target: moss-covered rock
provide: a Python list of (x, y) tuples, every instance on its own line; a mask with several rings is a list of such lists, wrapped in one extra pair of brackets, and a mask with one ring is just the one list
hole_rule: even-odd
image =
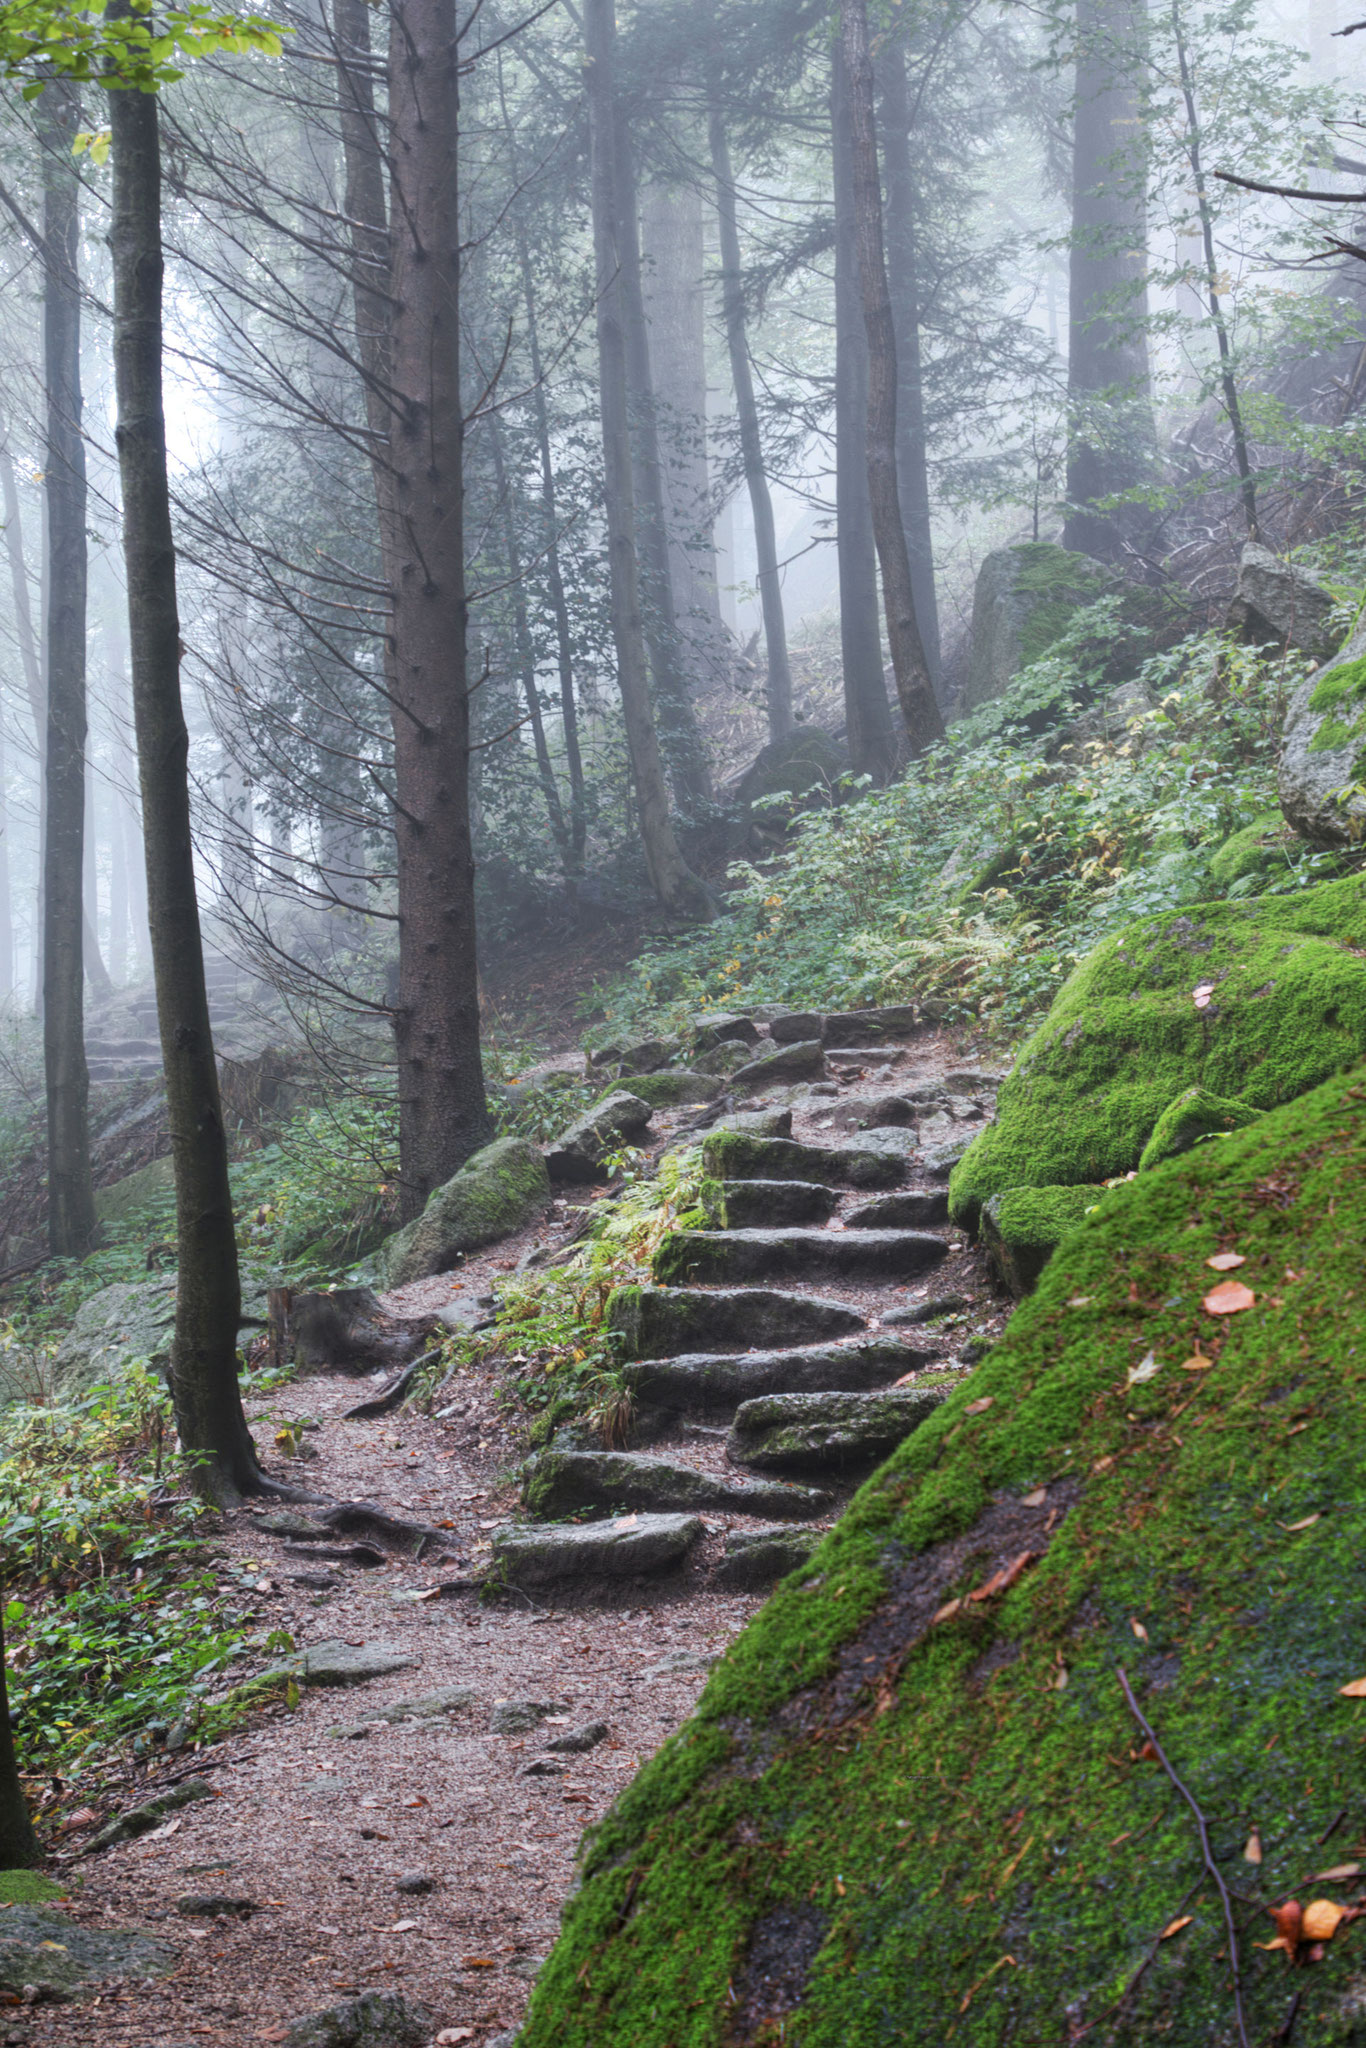
[(975, 585), (969, 672), (962, 705), (966, 712), (1001, 696), (1016, 675), (1043, 656), (1062, 635), (1077, 610), (1104, 595), (1114, 585), (1111, 573), (1100, 562), (1049, 543), (1030, 542), (994, 551), (984, 557)]
[(1278, 793), (1285, 816), (1301, 836), (1321, 846), (1357, 845), (1366, 831), (1366, 673), (1366, 625), (1360, 626), (1338, 657), (1304, 681), (1293, 693), (1288, 710), (1278, 773)]
[(537, 1147), (524, 1138), (510, 1137), (498, 1140), (474, 1154), (452, 1179), (432, 1193), (421, 1215), (387, 1240), (375, 1258), (382, 1287), (392, 1288), (452, 1268), (463, 1255), (511, 1235), (542, 1211), (550, 1201), (550, 1183), (544, 1159)]
[[(1360, 1247), (1366, 1235), (1366, 1086), (1338, 1079), (1232, 1136), (1116, 1188), (1072, 1234), (989, 1358), (872, 1478), (806, 1568), (784, 1583), (713, 1672), (698, 1707), (589, 1835), (559, 1941), (536, 1984), (518, 2048), (724, 2048), (786, 2039), (795, 2048), (869, 2048), (945, 2040), (960, 2048), (1031, 2048), (1088, 2030), (1113, 2047), (1221, 2048), (1236, 2042), (1226, 1930), (1191, 1816), (1127, 1707), (1118, 1669), (1209, 1824), (1211, 1846), (1233, 1892), (1248, 2041), (1274, 2040), (1298, 1991), (1305, 2048), (1361, 2042), (1366, 1936), (1350, 1924), (1296, 1972), (1274, 1951), (1268, 1908), (1292, 1896), (1355, 1898), (1352, 1882), (1309, 1877), (1355, 1855), (1355, 1835), (1323, 1840), (1366, 1803), (1361, 1703), (1341, 1691), (1366, 1673), (1366, 1344)], [(1207, 1313), (1211, 1255), (1236, 1247), (1254, 1305), (1230, 1317)], [(1241, 1854), (1256, 1829), (1263, 1861)]]
[(1179, 1095), (1161, 1115), (1140, 1157), (1139, 1168), (1145, 1170), (1186, 1152), (1206, 1138), (1225, 1135), (1234, 1130), (1244, 1128), (1260, 1113), (1237, 1098), (1222, 1097), (1195, 1086)]
[(1285, 867), (1285, 851), (1293, 838), (1280, 811), (1266, 811), (1225, 840), (1209, 860), (1209, 872), (1212, 883), (1221, 895), (1250, 895), (1277, 870)]
[(981, 1209), (981, 1238), (999, 1278), (1017, 1299), (1032, 1291), (1056, 1247), (1092, 1206), (1098, 1202), (1105, 1190), (1095, 1187), (1014, 1188), (992, 1197)]
[(1070, 975), (1044, 1022), (1026, 1043), (999, 1095), (997, 1122), (975, 1140), (950, 1176), (950, 1202), (954, 1219), (975, 1226), (983, 1202), (1006, 1188), (1098, 1183), (1134, 1169), (1160, 1115), (1184, 1090), (1196, 1085), (1262, 1111), (1303, 1093), (1366, 1051), (1366, 879), (1353, 876), (1286, 897), (1206, 904), (1144, 920), (1102, 943)]
[(102, 1224), (121, 1223), (154, 1204), (168, 1202), (174, 1194), (174, 1168), (172, 1158), (168, 1155), (94, 1191), (96, 1217)]
[[(632, 1097), (648, 1105), (651, 1110), (709, 1101), (719, 1092), (720, 1081), (710, 1076), (683, 1069), (665, 1069), (657, 1072), (632, 1076), (629, 1091)], [(610, 1091), (589, 1112), (590, 1117), (619, 1091)]]

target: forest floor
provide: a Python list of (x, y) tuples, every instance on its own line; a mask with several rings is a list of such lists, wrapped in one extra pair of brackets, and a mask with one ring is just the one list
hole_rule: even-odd
[[(71, 1920), (94, 1927), (138, 1927), (167, 1942), (180, 1958), (169, 1976), (105, 1986), (97, 2005), (54, 2005), (11, 2016), (9, 2040), (75, 2048), (92, 2037), (140, 2048), (281, 2040), (291, 2022), (363, 1990), (395, 1989), (429, 2007), (451, 2039), (481, 2044), (518, 2021), (537, 1967), (554, 1941), (581, 1834), (693, 1706), (710, 1662), (745, 1625), (762, 1598), (713, 1590), (706, 1579), (730, 1518), (708, 1513), (705, 1540), (669, 1582), (623, 1584), (609, 1605), (542, 1604), (521, 1594), (483, 1605), (475, 1592), (435, 1593), (452, 1568), (397, 1558), (377, 1567), (300, 1565), (263, 1525), (269, 1504), (221, 1517), (208, 1534), (220, 1577), (256, 1591), (255, 1625), (287, 1629), (301, 1648), (326, 1641), (389, 1647), (410, 1661), (404, 1669), (348, 1689), (305, 1688), (296, 1709), (274, 1708), (199, 1755), (183, 1751), (129, 1786), (129, 1806), (174, 1778), (204, 1773), (215, 1791), (139, 1840), (61, 1862)], [(492, 1363), (461, 1378), (459, 1413), (343, 1419), (370, 1387), (337, 1373), (297, 1380), (254, 1408), (255, 1435), (266, 1446), (282, 1420), (309, 1419), (306, 1461), (275, 1464), (278, 1475), (332, 1499), (369, 1499), (420, 1521), (449, 1525), (468, 1568), (487, 1555), (488, 1531), (514, 1517), (525, 1420), (500, 1398), (501, 1376)], [(1008, 1311), (979, 1254), (946, 1228), (952, 1249), (926, 1285), (814, 1289), (855, 1299), (871, 1318), (919, 1293), (957, 1290), (971, 1298), (975, 1331), (994, 1336)], [(409, 1313), (485, 1293), (536, 1245), (562, 1242), (581, 1214), (573, 1207), (461, 1266), (387, 1299)], [(918, 1079), (980, 1057), (980, 1049), (941, 1032), (906, 1053)], [(390, 1722), (376, 1718), (385, 1708), (454, 1686), (470, 1690), (470, 1704), (452, 1714)], [(587, 1753), (554, 1758), (562, 1775), (528, 1775), (555, 1735), (600, 1720), (608, 1734)], [(494, 1708), (514, 1700), (539, 1703), (541, 1722), (522, 1734), (494, 1733)], [(195, 1893), (252, 1902), (242, 1918), (186, 1916), (178, 1902)], [(834, 1102), (799, 1104), (793, 1134), (829, 1143)], [(658, 1141), (665, 1144), (678, 1115), (658, 1115)], [(896, 1089), (898, 1074), (878, 1071), (877, 1089)], [(405, 1878), (428, 1879), (431, 1889), (402, 1891)]]

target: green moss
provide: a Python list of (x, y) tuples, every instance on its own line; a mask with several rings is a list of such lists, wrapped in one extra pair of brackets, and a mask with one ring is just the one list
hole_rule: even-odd
[(982, 1210), (982, 1237), (998, 1274), (1017, 1299), (1032, 1290), (1057, 1246), (1105, 1194), (1103, 1187), (1067, 1186), (1011, 1189), (993, 1197)]
[(1356, 724), (1350, 726), (1339, 720), (1329, 718), (1325, 720), (1317, 729), (1308, 747), (1309, 753), (1320, 753), (1340, 750), (1350, 744), (1357, 735)]
[(1308, 1090), (1366, 1051), (1366, 880), (1351, 876), (1289, 896), (1206, 904), (1142, 921), (1101, 944), (1075, 970), (1000, 1091), (997, 1122), (972, 1144), (950, 1179), (951, 1214), (974, 1225), (984, 1201), (1010, 1187), (1097, 1183), (1134, 1169), (1159, 1117), (1176, 1096), (1195, 1085), (1263, 1111)]
[[(630, 1093), (656, 1109), (709, 1100), (718, 1092), (720, 1083), (691, 1071), (663, 1071), (631, 1076), (628, 1083)], [(592, 1107), (594, 1111), (613, 1094), (621, 1091), (615, 1086)]]
[(1357, 706), (1366, 696), (1366, 656), (1351, 662), (1334, 666), (1323, 675), (1309, 696), (1309, 708), (1316, 712), (1324, 712), (1345, 705)]
[(1188, 1151), (1204, 1139), (1228, 1134), (1253, 1122), (1259, 1113), (1238, 1099), (1218, 1096), (1196, 1086), (1185, 1091), (1162, 1113), (1140, 1157), (1139, 1168), (1144, 1171)]
[(1010, 550), (1016, 566), (1013, 580), (1016, 591), (1029, 593), (1043, 601), (1031, 604), (1020, 628), (1018, 665), (1022, 670), (1043, 657), (1063, 635), (1077, 610), (1104, 595), (1113, 586), (1103, 571), (1086, 557), (1047, 543), (1024, 543)]
[(1268, 810), (1260, 814), (1253, 822), (1225, 840), (1210, 859), (1209, 874), (1214, 887), (1223, 893), (1249, 878), (1260, 878), (1284, 862), (1284, 849), (1291, 836), (1279, 810)]
[[(1366, 1672), (1366, 1280), (1366, 1090), (1338, 1079), (1229, 1138), (1118, 1187), (1072, 1234), (994, 1352), (868, 1483), (808, 1566), (784, 1582), (713, 1673), (697, 1709), (590, 1834), (559, 1942), (537, 1980), (518, 2048), (718, 2048), (783, 2040), (796, 2048), (875, 2048), (943, 2040), (961, 2048), (1027, 2048), (1084, 2027), (1113, 2048), (1161, 2039), (1170, 2048), (1205, 2048), (1234, 2039), (1225, 1931), (1190, 1814), (1129, 1715), (1116, 1673), (1123, 1667), (1163, 1746), (1209, 1820), (1213, 1848), (1234, 1891), (1249, 2041), (1272, 2040), (1297, 1990), (1304, 2048), (1360, 2041), (1366, 1942), (1350, 1925), (1302, 1972), (1252, 1945), (1272, 1936), (1267, 1907), (1293, 1894), (1352, 1897), (1352, 1888), (1305, 1877), (1355, 1853), (1366, 1799), (1366, 1709), (1339, 1689)], [(1255, 1307), (1223, 1320), (1203, 1311), (1211, 1254), (1236, 1246)], [(934, 1620), (940, 1609), (1027, 1551), (1035, 1558), (1007, 1591)], [(1260, 1867), (1240, 1855), (1254, 1826), (1264, 1846)], [(1198, 1342), (1209, 1368), (1184, 1372)]]
[(66, 1896), (67, 1887), (35, 1870), (28, 1869), (0, 1870), (0, 1905), (22, 1905), (41, 1904)]

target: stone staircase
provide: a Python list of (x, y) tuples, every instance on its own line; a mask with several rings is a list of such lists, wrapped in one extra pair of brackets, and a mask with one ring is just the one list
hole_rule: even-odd
[[(160, 1078), (162, 1063), (155, 992), (150, 977), (145, 983), (119, 990), (100, 1001), (89, 1001), (86, 1010), (86, 1053), (91, 1083), (119, 1083)], [(205, 964), (210, 1016), (217, 1054), (225, 1059), (251, 1055), (269, 1036), (255, 1012), (255, 1002), (262, 992), (248, 973), (224, 955), (208, 951)]]
[[(945, 1160), (921, 1151), (915, 1102), (900, 1093), (871, 1105), (899, 1117), (829, 1142), (773, 1132), (792, 1117), (739, 1116), (701, 1140), (703, 1227), (676, 1230), (660, 1242), (647, 1285), (618, 1289), (607, 1310), (623, 1354), (632, 1411), (630, 1450), (599, 1449), (574, 1425), (524, 1467), (523, 1504), (533, 1522), (495, 1535), (494, 1553), (506, 1581), (553, 1589), (562, 1580), (631, 1576), (634, 1545), (643, 1571), (689, 1563), (716, 1585), (750, 1591), (764, 1588), (808, 1556), (820, 1531), (790, 1525), (829, 1523), (857, 1484), (932, 1412), (970, 1365), (934, 1327), (968, 1306), (963, 1292), (927, 1285), (952, 1254), (966, 1251), (948, 1226)], [(904, 1044), (876, 1046), (878, 1087), (915, 1054)], [(796, 1091), (810, 1122), (827, 1104), (814, 1090)], [(943, 1083), (918, 1090), (926, 1114), (944, 1103)], [(852, 1121), (840, 1089), (822, 1122)], [(848, 1049), (851, 1080), (868, 1073), (868, 1053)], [(804, 1042), (774, 1027), (777, 1048)], [(556, 1564), (556, 1543), (566, 1538), (563, 1568)], [(993, 1077), (968, 1075), (981, 1088)]]

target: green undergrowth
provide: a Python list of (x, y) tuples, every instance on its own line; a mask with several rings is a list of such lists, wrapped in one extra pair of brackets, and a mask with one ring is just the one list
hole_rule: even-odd
[[(730, 2048), (870, 2048), (933, 2041), (988, 2048), (1066, 2040), (1208, 2048), (1236, 2043), (1227, 1935), (1190, 1811), (1126, 1706), (1119, 1671), (1207, 1822), (1212, 1853), (1231, 1892), (1249, 2042), (1273, 2041), (1298, 1993), (1297, 2044), (1360, 2042), (1366, 2002), (1366, 1932), (1352, 1924), (1298, 1970), (1273, 1951), (1269, 1908), (1291, 1897), (1355, 1900), (1366, 1826), (1366, 1704), (1340, 1691), (1366, 1674), (1366, 1278), (1366, 1087), (1340, 1078), (1234, 1134), (1112, 1190), (1066, 1241), (993, 1353), (867, 1484), (809, 1563), (780, 1587), (712, 1674), (698, 1707), (585, 1840), (582, 1879), (534, 1992), (518, 2048)], [(1214, 1254), (1234, 1251), (1253, 1305), (1223, 1317), (1205, 1309)], [(1013, 1582), (977, 1601), (968, 1596), (1013, 1567)]]
[(956, 1220), (972, 1225), (985, 1199), (1010, 1187), (1096, 1183), (1135, 1169), (1165, 1110), (1193, 1087), (1262, 1111), (1303, 1093), (1366, 1052), (1366, 876), (1350, 876), (1289, 896), (1203, 904), (1134, 925), (1100, 945), (1070, 977), (1042, 1025), (1021, 1049), (999, 1096), (997, 1121), (975, 1141), (950, 1177), (950, 1206)]
[(1253, 825), (1264, 831), (1276, 801), (1275, 765), (1287, 696), (1307, 667), (1299, 656), (1273, 662), (1211, 634), (1196, 635), (1132, 665), (1154, 708), (1110, 721), (1109, 737), (1068, 739), (1068, 721), (1102, 690), (1119, 617), (1102, 606), (1088, 608), (1055, 648), (1016, 678), (1006, 696), (951, 726), (948, 738), (893, 786), (804, 815), (775, 859), (733, 867), (724, 915), (706, 929), (640, 957), (625, 976), (594, 994), (597, 1038), (678, 1025), (694, 1009), (763, 1002), (832, 1009), (919, 999), (942, 1016), (978, 1016), (1011, 1027), (1041, 1011), (1079, 959), (1106, 935), (1142, 916), (1216, 895), (1297, 890), (1335, 871), (1334, 859), (1280, 833), (1218, 883), (1211, 872), (1221, 846)]

